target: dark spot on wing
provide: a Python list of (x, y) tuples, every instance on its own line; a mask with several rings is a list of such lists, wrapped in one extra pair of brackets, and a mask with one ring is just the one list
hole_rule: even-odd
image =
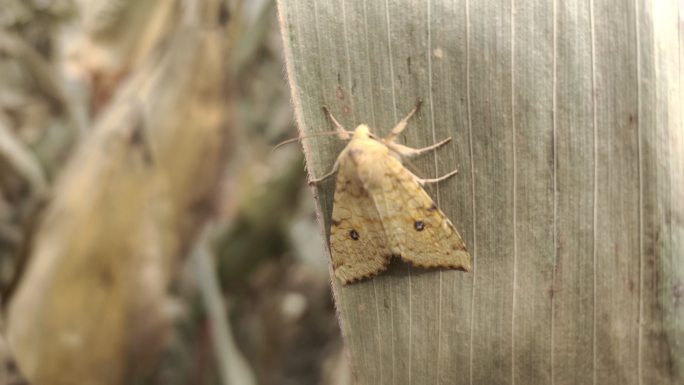
[(425, 226), (424, 222), (419, 220), (416, 220), (414, 224), (414, 229), (415, 227), (416, 231), (420, 231), (424, 230)]
[(353, 229), (352, 229), (349, 234), (351, 239), (356, 240), (360, 239), (359, 238), (359, 235), (357, 231)]

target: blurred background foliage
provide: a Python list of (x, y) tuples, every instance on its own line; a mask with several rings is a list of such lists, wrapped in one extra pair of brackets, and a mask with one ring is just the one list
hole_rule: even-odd
[[(347, 384), (349, 376), (331, 297), (327, 265), (297, 144), (270, 152), (277, 142), (296, 135), (285, 78), (274, 1), (265, 0), (182, 0), (168, 1), (94, 0), (1, 0), (0, 11), (0, 285), (3, 309), (0, 384), (90, 384)], [(178, 76), (161, 68), (179, 58), (190, 63), (201, 54), (221, 65), (218, 79), (210, 79), (211, 72)], [(123, 326), (98, 318), (88, 293), (107, 285), (108, 294), (129, 286), (135, 280), (129, 295), (97, 297), (122, 303), (101, 305), (116, 319), (122, 311)], [(141, 270), (136, 249), (155, 249), (173, 262), (152, 265), (151, 271), (119, 279), (119, 271)], [(193, 54), (196, 43), (180, 44), (188, 26), (201, 33), (214, 34), (224, 53), (220, 56), (213, 47)], [(215, 114), (203, 104), (217, 104), (216, 118), (205, 123), (223, 145), (201, 142), (191, 151), (184, 151), (188, 138), (201, 135), (203, 119)], [(163, 104), (167, 95), (183, 89), (182, 81), (197, 85), (200, 101), (177, 98)], [(154, 318), (145, 313), (159, 307), (166, 321), (140, 328), (133, 320)], [(155, 227), (155, 231), (124, 233), (117, 221)], [(151, 205), (169, 206), (174, 214), (143, 218)], [(184, 165), (211, 162), (211, 173), (198, 169), (174, 176)], [(72, 335), (36, 339), (30, 335), (57, 334), (66, 329), (61, 320), (68, 320)], [(61, 354), (66, 341), (76, 341), (76, 355)], [(187, 194), (191, 202), (177, 207), (172, 195)], [(56, 357), (64, 361), (56, 371), (42, 361)], [(120, 343), (125, 346), (108, 355), (97, 350)], [(144, 293), (145, 287), (162, 287), (163, 296)], [(154, 185), (159, 177), (164, 188), (148, 190), (140, 183)], [(95, 230), (90, 229), (114, 229), (106, 238)], [(75, 250), (87, 249), (84, 258), (74, 258)], [(145, 346), (142, 360), (137, 358), (136, 346)], [(119, 149), (117, 139), (123, 134), (128, 140)], [(175, 122), (184, 122), (180, 129), (166, 129)], [(116, 341), (137, 339), (136, 345)], [(54, 261), (61, 268), (46, 268)], [(90, 278), (101, 275), (103, 284)], [(139, 204), (125, 204), (141, 197)]]

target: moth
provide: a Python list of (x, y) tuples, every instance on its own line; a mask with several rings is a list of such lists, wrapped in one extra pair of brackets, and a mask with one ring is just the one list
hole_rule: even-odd
[(430, 179), (421, 179), (403, 166), (402, 159), (419, 155), (438, 148), (449, 142), (449, 138), (427, 147), (415, 149), (396, 143), (395, 139), (404, 129), (421, 104), (419, 99), (415, 106), (391, 131), (386, 138), (377, 138), (366, 124), (361, 124), (352, 132), (345, 130), (325, 106), (324, 111), (334, 124), (339, 138), (350, 141), (336, 160), (330, 172), (319, 178), (311, 180), (312, 184), (318, 183), (337, 173), (329, 240), (334, 274), (344, 285), (373, 276), (385, 270), (392, 258), (397, 257), (412, 265), (425, 268), (437, 267), (470, 270), (471, 258), (461, 237), (451, 222), (437, 206), (422, 187), (426, 184), (439, 182), (456, 174), (455, 170), (441, 177)]

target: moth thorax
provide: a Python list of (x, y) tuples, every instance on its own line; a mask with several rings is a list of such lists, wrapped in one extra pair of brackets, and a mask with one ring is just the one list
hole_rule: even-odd
[(367, 163), (361, 163), (357, 168), (357, 172), (358, 178), (362, 184), (365, 189), (374, 189), (381, 188), (385, 180), (385, 170), (381, 167), (377, 167), (375, 164), (366, 162)]

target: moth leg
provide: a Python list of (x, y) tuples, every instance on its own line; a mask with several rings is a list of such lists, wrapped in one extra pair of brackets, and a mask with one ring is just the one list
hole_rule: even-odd
[(396, 136), (400, 134), (406, 127), (409, 120), (415, 114), (422, 104), (422, 100), (418, 99), (415, 105), (411, 111), (393, 127), (390, 133), (385, 139), (386, 142), (392, 142)]
[(439, 142), (429, 146), (422, 148), (416, 149), (393, 142), (385, 143), (390, 149), (398, 153), (403, 156), (410, 157), (420, 155), (424, 153), (438, 148), (446, 144), (451, 141), (451, 136)]
[(335, 174), (338, 170), (339, 168), (340, 158), (338, 157), (333, 166), (331, 171), (328, 173), (318, 178), (313, 179), (309, 181), (309, 185), (313, 185), (323, 181)]
[(335, 118), (327, 106), (323, 106), (323, 109), (326, 115), (327, 115), (334, 125), (336, 129), (338, 136), (339, 137), (344, 140), (349, 140), (351, 136), (349, 131), (346, 130)]
[(414, 174), (407, 170), (406, 171), (410, 173), (413, 176), (414, 180), (422, 186), (428, 183), (434, 183), (442, 181), (451, 177), (457, 174), (459, 170), (455, 169), (447, 174), (440, 177), (434, 178), (430, 178), (426, 179), (420, 178)]

